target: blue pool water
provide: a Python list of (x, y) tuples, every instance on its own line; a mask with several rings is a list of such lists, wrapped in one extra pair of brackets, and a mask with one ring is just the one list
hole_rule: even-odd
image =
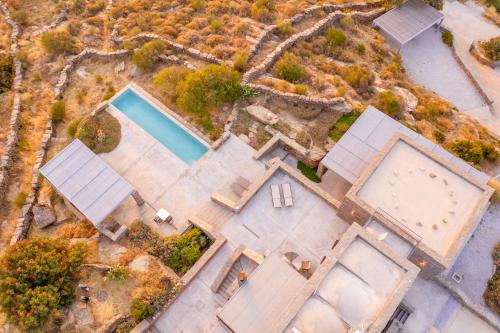
[(129, 88), (113, 100), (111, 104), (141, 127), (168, 149), (189, 165), (201, 158), (209, 149), (197, 139), (171, 119), (142, 97)]

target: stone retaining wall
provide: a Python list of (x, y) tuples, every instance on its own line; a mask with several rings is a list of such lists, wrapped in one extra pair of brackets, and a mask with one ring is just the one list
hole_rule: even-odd
[(274, 64), (286, 51), (299, 42), (306, 40), (319, 35), (336, 21), (345, 16), (351, 16), (353, 19), (363, 23), (369, 22), (383, 13), (386, 9), (378, 9), (368, 12), (355, 12), (348, 14), (346, 14), (340, 11), (335, 11), (309, 28), (299, 33), (293, 35), (279, 45), (267, 56), (263, 62), (247, 71), (244, 75), (242, 79), (244, 83), (248, 83), (257, 77), (267, 72)]
[(324, 98), (308, 97), (308, 96), (291, 93), (287, 93), (279, 91), (264, 85), (248, 83), (247, 82), (246, 86), (251, 88), (259, 93), (283, 100), (288, 103), (314, 107), (320, 107), (330, 111), (334, 111), (344, 113), (350, 112), (352, 109), (351, 105), (346, 102), (344, 98), (340, 97), (328, 99)]
[(32, 37), (36, 37), (39, 36), (44, 33), (55, 28), (61, 24), (63, 22), (67, 20), (67, 16), (65, 12), (64, 11), (62, 12), (56, 16), (56, 19), (52, 23), (37, 30), (33, 32), (32, 33)]
[[(331, 5), (333, 4), (318, 6), (314, 6), (307, 9), (303, 12), (283, 21), (283, 24), (288, 24), (295, 25), (299, 23), (310, 16), (317, 14), (319, 12), (324, 11), (330, 13), (337, 11), (348, 10), (360, 10), (378, 7), (383, 5), (385, 1), (378, 0), (370, 3), (352, 3), (337, 5)], [(272, 35), (276, 33), (278, 29), (278, 25), (269, 25), (256, 43), (252, 47), (249, 52), (248, 61), (252, 59), (260, 49), (265, 42), (270, 39)]]
[(153, 33), (141, 33), (133, 37), (129, 38), (124, 38), (118, 37), (117, 25), (114, 26), (111, 36), (113, 42), (118, 43), (122, 43), (126, 41), (147, 40), (158, 40), (162, 41), (168, 45), (172, 49), (180, 53), (183, 53), (196, 59), (204, 61), (211, 63), (220, 65), (225, 63), (232, 66), (232, 61), (224, 61), (210, 54), (202, 52), (194, 48), (186, 47), (183, 45), (169, 40), (157, 34)]
[(106, 60), (110, 60), (131, 55), (133, 51), (127, 50), (121, 50), (109, 52), (103, 51), (98, 50), (90, 48), (86, 48), (78, 54), (69, 59), (68, 64), (65, 66), (60, 75), (57, 83), (54, 90), (54, 95), (55, 99), (60, 99), (63, 93), (69, 82), (70, 73), (75, 67), (77, 65), (87, 58), (92, 58)]
[(3, 147), (3, 153), (0, 159), (0, 198), (6, 194), (9, 181), (9, 171), (14, 161), (17, 152), (21, 105), (20, 97), (21, 93), (22, 74), (22, 65), (17, 57), (18, 45), (18, 40), (20, 32), (20, 29), (16, 22), (12, 19), (8, 8), (4, 3), (0, 3), (0, 10), (4, 16), (7, 23), (11, 28), (11, 40), (10, 51), (13, 58), (14, 75), (13, 79), (12, 88), (14, 96), (8, 132)]

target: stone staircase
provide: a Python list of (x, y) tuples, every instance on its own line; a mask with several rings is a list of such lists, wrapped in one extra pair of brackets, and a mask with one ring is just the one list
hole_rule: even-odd
[(217, 292), (218, 297), (216, 298), (224, 303), (231, 297), (234, 292), (231, 291), (233, 284), (237, 281), (239, 272), (244, 272), (249, 276), (258, 265), (253, 261), (246, 257), (247, 256), (242, 255), (234, 264), (229, 272), (226, 276)]

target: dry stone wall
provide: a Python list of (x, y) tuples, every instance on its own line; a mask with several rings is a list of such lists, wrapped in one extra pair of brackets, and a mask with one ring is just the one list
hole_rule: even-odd
[[(329, 13), (337, 11), (350, 10), (360, 10), (378, 7), (383, 5), (386, 2), (378, 0), (373, 2), (367, 3), (355, 4), (351, 3), (338, 5), (331, 5), (314, 6), (307, 9), (303, 12), (283, 21), (283, 24), (288, 24), (295, 25), (299, 23), (305, 19), (318, 13), (322, 11)], [(278, 29), (278, 25), (269, 25), (265, 30), (259, 39), (252, 47), (249, 52), (248, 59), (251, 60), (260, 49), (265, 42), (270, 39), (272, 35), (276, 33)]]
[(115, 59), (117, 58), (129, 56), (131, 55), (132, 51), (128, 50), (121, 50), (110, 52), (101, 51), (89, 48), (85, 48), (84, 50), (70, 59), (60, 74), (59, 79), (55, 87), (54, 92), (55, 98), (59, 99), (62, 95), (69, 82), (70, 73), (77, 65), (87, 58), (91, 58), (105, 60)]
[(9, 171), (14, 161), (17, 150), (18, 142), (18, 135), (20, 119), (21, 103), (20, 99), (22, 79), (22, 65), (17, 57), (18, 45), (18, 38), (20, 33), (20, 29), (16, 22), (12, 18), (7, 6), (3, 3), (0, 3), (0, 10), (4, 16), (7, 23), (11, 28), (11, 40), (10, 51), (13, 58), (14, 74), (12, 89), (14, 92), (14, 96), (7, 136), (4, 145), (3, 154), (0, 158), (0, 197), (5, 194), (8, 186), (9, 175)]
[(268, 55), (263, 62), (247, 71), (243, 76), (243, 82), (246, 83), (250, 82), (257, 77), (267, 72), (282, 55), (289, 49), (299, 42), (312, 38), (320, 34), (335, 22), (341, 18), (348, 15), (352, 17), (355, 20), (364, 23), (372, 21), (373, 19), (382, 14), (386, 9), (378, 9), (368, 12), (355, 12), (348, 14), (346, 14), (340, 11), (336, 11), (330, 14), (325, 18), (319, 21), (311, 27), (299, 33), (293, 35), (275, 48), (275, 50)]
[(117, 25), (114, 26), (111, 36), (113, 42), (118, 43), (122, 43), (126, 41), (149, 40), (158, 40), (162, 41), (168, 45), (172, 49), (177, 52), (186, 54), (196, 59), (204, 61), (211, 63), (220, 65), (225, 63), (232, 66), (232, 63), (229, 61), (224, 61), (210, 54), (202, 52), (196, 49), (184, 46), (184, 45), (168, 40), (157, 34), (153, 33), (141, 33), (133, 37), (129, 38), (124, 38), (118, 37)]

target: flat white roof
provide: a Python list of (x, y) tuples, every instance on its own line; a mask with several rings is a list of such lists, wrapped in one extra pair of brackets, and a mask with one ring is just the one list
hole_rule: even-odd
[[(288, 326), (286, 333), (291, 332), (294, 327), (303, 332), (315, 332), (322, 333), (333, 332), (338, 333), (349, 332), (349, 328), (363, 330), (370, 326), (384, 309), (387, 302), (399, 287), (406, 270), (364, 240), (358, 237), (354, 239), (342, 255), (339, 260), (326, 275), (317, 288), (315, 292), (302, 307)], [(329, 316), (326, 322), (317, 322), (319, 315)]]
[(67, 146), (40, 169), (40, 173), (55, 187), (57, 191), (73, 204), (90, 222), (97, 226), (109, 215), (116, 209), (125, 198), (133, 192), (133, 187), (119, 175), (106, 163), (79, 140), (77, 138)]
[(224, 306), (218, 316), (234, 333), (272, 332), (276, 322), (280, 317), (283, 310), (304, 286), (307, 280), (286, 262), (282, 258), (280, 252), (272, 252), (264, 261), (250, 276), (243, 286), (240, 287), (236, 293)]
[(362, 200), (375, 209), (379, 209), (384, 213), (395, 219), (402, 225), (420, 236), (426, 245), (441, 255), (445, 256), (453, 242), (461, 232), (482, 199), (485, 191), (428, 156), (403, 140), (398, 140), (364, 183), (356, 194)]
[(404, 134), (461, 169), (466, 173), (475, 178), (482, 184), (486, 184), (489, 180), (489, 176), (479, 171), (459, 158), (448, 152), (435, 143), (398, 122), (372, 106), (368, 106), (357, 120), (327, 154), (321, 162), (324, 166), (338, 174), (351, 183), (355, 182), (372, 160), (384, 147), (393, 136), (398, 133)]
[(398, 43), (402, 45), (408, 42), (434, 25), (439, 23), (444, 17), (444, 15), (431, 6), (421, 0), (408, 0), (403, 4), (393, 9), (373, 21), (374, 25), (378, 27), (397, 41)]

